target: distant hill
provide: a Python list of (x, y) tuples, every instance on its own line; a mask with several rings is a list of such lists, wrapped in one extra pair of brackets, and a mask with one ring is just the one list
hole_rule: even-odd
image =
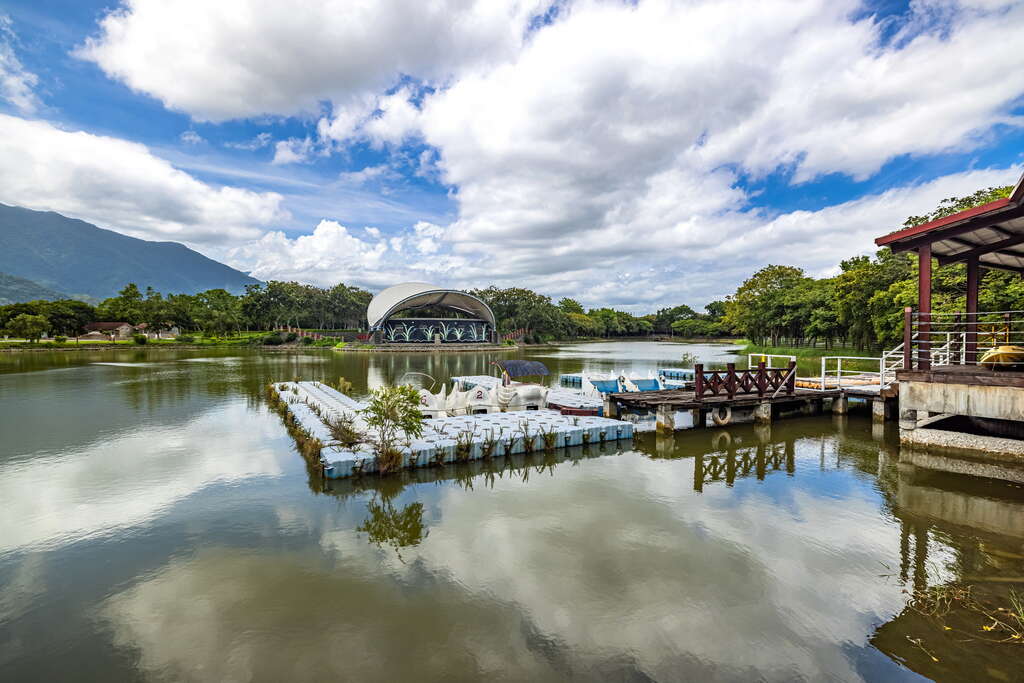
[(0, 305), (32, 301), (41, 299), (48, 300), (54, 300), (64, 298), (62, 293), (49, 289), (29, 280), (4, 273), (0, 273)]
[(129, 282), (135, 282), (143, 292), (148, 285), (164, 293), (194, 293), (214, 288), (222, 288), (239, 294), (247, 284), (260, 282), (246, 274), (202, 255), (178, 243), (148, 241), (130, 237), (52, 212), (37, 211), (0, 204), (0, 271), (70, 295), (101, 299), (114, 295)]

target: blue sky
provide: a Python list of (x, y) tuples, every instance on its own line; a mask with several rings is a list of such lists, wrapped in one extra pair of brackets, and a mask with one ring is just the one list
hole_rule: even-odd
[(749, 274), (768, 263), (790, 263), (826, 276), (842, 258), (872, 251), (871, 240), (948, 195), (1016, 181), (1024, 161), (1024, 59), (1014, 47), (1024, 40), (1023, 3), (992, 0), (717, 2), (520, 1), (412, 3), (323, 0), (296, 7), (244, 0), (106, 3), (48, 0), (1, 3), (0, 129), (0, 202), (60, 211), (140, 238), (177, 240), (262, 278), (296, 279), (321, 284), (345, 281), (375, 289), (403, 280), (426, 280), (455, 286), (526, 285), (550, 294), (644, 311), (680, 302), (698, 306), (729, 293)]

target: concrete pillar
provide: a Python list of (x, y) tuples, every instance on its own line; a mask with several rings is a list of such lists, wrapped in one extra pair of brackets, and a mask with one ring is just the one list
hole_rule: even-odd
[(618, 419), (619, 415), (619, 405), (606, 394), (603, 398), (603, 416), (612, 419)]
[(695, 408), (690, 410), (692, 424), (693, 428), (704, 428), (706, 425), (706, 417), (703, 411), (699, 408)]
[(844, 395), (834, 398), (832, 404), (832, 413), (843, 415), (847, 414), (849, 409), (849, 399)]
[(755, 423), (762, 424), (770, 424), (772, 420), (772, 404), (769, 402), (762, 402), (755, 407), (753, 411), (753, 418)]
[(901, 431), (906, 430), (912, 430), (916, 429), (918, 417), (918, 410), (899, 410), (899, 426)]
[(671, 433), (675, 431), (675, 411), (674, 407), (668, 404), (662, 404), (657, 406), (656, 419), (656, 428), (658, 432), (664, 432)]
[(886, 418), (886, 400), (880, 397), (872, 399), (872, 419), (876, 422), (883, 422)]

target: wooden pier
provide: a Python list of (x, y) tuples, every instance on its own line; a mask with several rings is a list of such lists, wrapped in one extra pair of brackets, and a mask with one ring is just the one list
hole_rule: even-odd
[[(695, 365), (694, 388), (641, 392), (610, 393), (605, 396), (604, 413), (606, 417), (616, 418), (626, 413), (639, 414), (655, 413), (658, 431), (674, 431), (681, 428), (701, 428), (707, 426), (709, 417), (715, 426), (724, 426), (739, 421), (750, 421), (763, 424), (780, 417), (800, 415), (815, 415), (823, 413), (825, 400), (830, 399), (832, 413), (847, 413), (849, 397), (872, 400), (874, 415), (882, 419), (894, 413), (887, 397), (880, 396), (876, 388), (871, 392), (859, 387), (843, 388), (805, 389), (796, 387), (796, 363), (784, 368), (768, 368), (762, 362), (758, 367), (739, 371), (730, 363), (725, 370), (705, 371), (699, 363)], [(677, 416), (681, 411), (690, 413), (690, 425), (677, 424)]]

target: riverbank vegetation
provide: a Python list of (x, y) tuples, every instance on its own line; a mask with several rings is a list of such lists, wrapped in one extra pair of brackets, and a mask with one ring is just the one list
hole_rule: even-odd
[[(831, 355), (872, 351), (900, 343), (904, 307), (916, 304), (917, 256), (882, 249), (873, 256), (858, 256), (840, 262), (836, 275), (822, 278), (809, 277), (802, 269), (785, 265), (767, 265), (745, 280), (730, 297), (708, 303), (700, 313), (686, 304), (665, 308), (643, 316), (606, 307), (585, 309), (577, 299), (563, 298), (556, 303), (548, 296), (529, 289), (489, 287), (470, 291), (490, 305), (501, 333), (520, 332), (516, 337), (528, 343), (581, 339), (664, 336), (705, 339), (742, 337), (750, 341), (757, 352), (792, 352), (796, 349), (823, 349)], [(149, 333), (178, 329), (178, 343), (218, 344), (259, 343), (272, 346), (293, 343), (333, 346), (342, 341), (353, 341), (357, 331), (365, 326), (371, 292), (341, 283), (327, 289), (293, 282), (272, 281), (249, 286), (238, 296), (219, 288), (192, 295), (141, 291), (133, 283), (96, 306), (77, 300), (37, 301), (0, 306), (0, 327), (6, 334), (33, 342), (43, 335), (76, 337), (93, 321), (114, 321), (146, 326)], [(979, 291), (980, 310), (1024, 310), (1024, 282), (1014, 274), (987, 270)], [(933, 311), (953, 312), (965, 309), (966, 269), (963, 263), (933, 268)], [(945, 199), (928, 215), (907, 217), (906, 228), (1009, 195), (1011, 186), (982, 189), (969, 196)], [(266, 332), (283, 328), (315, 331), (313, 341)], [(149, 343), (177, 343), (152, 338)]]

